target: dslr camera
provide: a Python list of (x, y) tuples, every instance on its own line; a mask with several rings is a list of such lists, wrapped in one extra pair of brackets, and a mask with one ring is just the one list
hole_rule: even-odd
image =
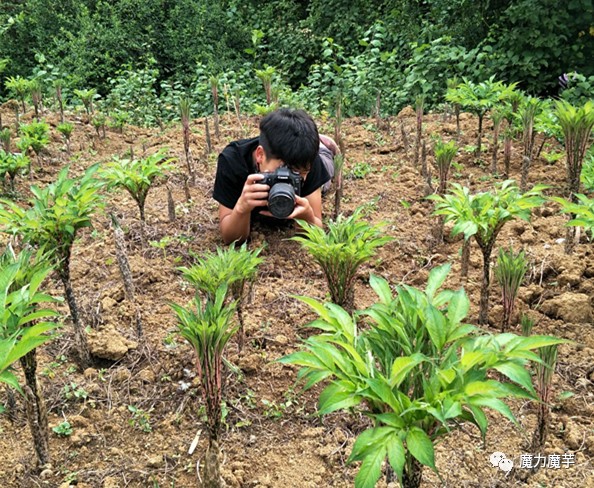
[(264, 178), (258, 182), (270, 186), (268, 201), (268, 209), (274, 217), (281, 219), (285, 219), (293, 212), (295, 205), (295, 195), (300, 196), (302, 179), (300, 175), (283, 166), (270, 173), (260, 173)]

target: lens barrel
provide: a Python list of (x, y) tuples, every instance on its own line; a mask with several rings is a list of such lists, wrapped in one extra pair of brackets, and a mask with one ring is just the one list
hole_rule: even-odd
[(293, 212), (295, 205), (295, 191), (292, 185), (285, 183), (275, 183), (269, 191), (268, 202), (268, 209), (274, 217), (282, 219), (286, 218)]

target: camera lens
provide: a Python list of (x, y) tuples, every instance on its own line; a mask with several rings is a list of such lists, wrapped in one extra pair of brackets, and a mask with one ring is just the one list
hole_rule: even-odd
[(295, 205), (295, 191), (291, 184), (284, 183), (275, 183), (269, 191), (268, 204), (269, 210), (274, 217), (283, 219), (288, 217), (293, 212)]

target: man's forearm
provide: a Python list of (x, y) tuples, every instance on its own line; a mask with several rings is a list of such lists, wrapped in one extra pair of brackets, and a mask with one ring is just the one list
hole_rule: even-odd
[(244, 242), (249, 236), (250, 230), (250, 213), (241, 213), (235, 207), (232, 212), (224, 217), (220, 222), (220, 229), (223, 240), (225, 244), (229, 244), (234, 241)]

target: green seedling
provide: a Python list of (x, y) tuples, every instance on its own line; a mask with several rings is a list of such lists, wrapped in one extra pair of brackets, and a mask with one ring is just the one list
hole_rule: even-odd
[(66, 420), (56, 426), (52, 428), (52, 431), (61, 437), (68, 437), (73, 434), (73, 430), (71, 424)]
[(69, 122), (61, 122), (55, 129), (62, 135), (66, 145), (66, 149), (69, 154), (70, 152), (70, 142), (72, 133), (74, 129), (74, 125)]
[(354, 285), (357, 272), (362, 264), (369, 261), (375, 254), (376, 250), (393, 239), (384, 234), (384, 224), (372, 225), (363, 220), (362, 210), (358, 208), (350, 217), (339, 216), (335, 221), (329, 221), (327, 232), (321, 228), (303, 221), (297, 221), (302, 228), (302, 235), (291, 238), (300, 243), (304, 249), (308, 251), (321, 268), (326, 278), (332, 301), (348, 310), (352, 310), (354, 306)]
[(225, 305), (227, 290), (226, 286), (221, 286), (216, 292), (214, 298), (206, 299), (203, 304), (197, 295), (191, 309), (172, 303), (171, 306), (175, 313), (178, 321), (178, 328), (180, 335), (190, 343), (196, 355), (196, 369), (202, 388), (202, 392), (207, 420), (209, 443), (204, 459), (204, 471), (203, 475), (205, 486), (219, 486), (221, 478), (220, 471), (220, 451), (219, 442), (223, 417), (223, 401), (224, 389), (223, 360), (227, 344), (237, 330), (233, 325), (231, 319), (234, 313), (234, 304)]
[(143, 224), (146, 222), (145, 213), (146, 198), (152, 186), (158, 178), (163, 177), (166, 171), (172, 169), (172, 163), (175, 158), (166, 158), (166, 150), (160, 150), (155, 153), (143, 159), (115, 159), (104, 167), (101, 172), (101, 176), (107, 183), (108, 188), (123, 188), (127, 191), (137, 204), (140, 215), (140, 219)]
[(502, 333), (509, 327), (515, 306), (515, 304), (519, 289), (528, 267), (528, 263), (526, 259), (524, 251), (519, 251), (516, 255), (511, 248), (507, 251), (500, 247), (497, 263), (494, 272), (496, 279), (500, 286), (502, 291), (503, 312), (502, 329)]
[(153, 410), (152, 406), (148, 411), (146, 411), (133, 405), (128, 405), (128, 410), (132, 415), (128, 422), (130, 426), (145, 433), (148, 433), (152, 432), (152, 427), (150, 421), (150, 415)]
[(238, 248), (233, 242), (227, 249), (218, 248), (216, 253), (205, 253), (191, 268), (183, 267), (179, 268), (186, 280), (190, 283), (208, 299), (213, 301), (220, 286), (225, 286), (233, 300), (235, 300), (238, 318), (240, 324), (238, 342), (240, 351), (242, 349), (244, 340), (243, 305), (248, 290), (256, 276), (259, 265), (263, 262), (263, 258), (259, 257), (264, 247), (249, 251), (246, 242)]

